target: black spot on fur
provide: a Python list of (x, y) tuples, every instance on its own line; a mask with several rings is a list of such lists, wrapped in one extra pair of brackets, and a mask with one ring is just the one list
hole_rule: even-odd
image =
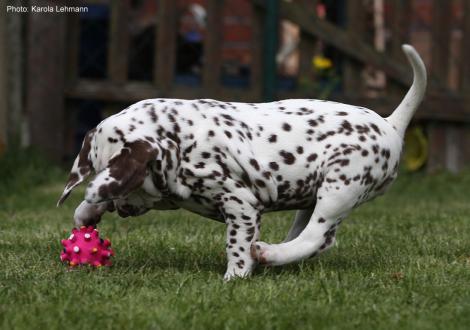
[(291, 131), (292, 128), (290, 124), (286, 123), (285, 124), (284, 122), (282, 127), (284, 131)]
[(307, 161), (311, 162), (316, 160), (318, 156), (316, 153), (314, 153), (310, 154), (307, 158)]
[(255, 159), (250, 159), (250, 163), (253, 167), (254, 168), (258, 171), (260, 170), (260, 167), (258, 163)]
[(288, 165), (293, 165), (291, 164), (295, 163), (296, 157), (291, 153), (283, 150), (278, 153), (283, 157), (284, 163)]
[(275, 162), (270, 162), (269, 165), (270, 168), (275, 171), (279, 170), (279, 165)]

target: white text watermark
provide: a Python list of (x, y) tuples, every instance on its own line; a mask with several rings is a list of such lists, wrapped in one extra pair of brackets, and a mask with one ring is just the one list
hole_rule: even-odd
[(60, 5), (52, 6), (37, 6), (33, 5), (29, 6), (15, 6), (8, 5), (6, 8), (7, 13), (87, 13), (89, 9), (87, 6), (67, 6), (63, 5), (59, 6)]

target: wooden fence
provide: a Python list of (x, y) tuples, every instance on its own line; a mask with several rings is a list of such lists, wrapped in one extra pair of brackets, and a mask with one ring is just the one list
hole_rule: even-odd
[[(398, 104), (411, 81), (411, 71), (401, 52), (401, 44), (410, 41), (411, 1), (385, 0), (392, 15), (390, 30), (393, 37), (384, 51), (379, 51), (364, 37), (366, 29), (365, 10), (359, 1), (345, 8), (346, 22), (341, 26), (318, 17), (314, 9), (316, 1), (299, 0), (290, 2), (278, 1), (252, 0), (252, 54), (250, 84), (248, 89), (230, 88), (220, 84), (222, 24), (221, 12), (224, 4), (222, 0), (206, 0), (208, 36), (204, 39), (204, 54), (201, 86), (184, 86), (174, 83), (175, 52), (177, 36), (177, 0), (159, 0), (157, 23), (155, 27), (155, 63), (152, 81), (129, 81), (128, 76), (129, 36), (126, 26), (129, 1), (109, 1), (110, 12), (107, 79), (86, 79), (79, 76), (78, 64), (80, 21), (78, 16), (31, 15), (29, 19), (29, 41), (27, 107), (30, 116), (32, 140), (56, 160), (66, 154), (67, 114), (78, 99), (100, 100), (111, 104), (126, 103), (154, 97), (210, 98), (251, 102), (266, 100), (266, 86), (272, 82), (266, 73), (269, 56), (275, 56), (264, 51), (269, 46), (266, 26), (273, 17), (265, 14), (274, 8), (279, 17), (297, 24), (300, 29), (300, 72), (310, 69), (313, 45), (319, 41), (334, 48), (340, 55), (343, 63), (341, 92), (334, 98), (339, 101), (366, 106), (383, 115), (389, 114)], [(462, 59), (458, 65), (458, 84), (452, 87), (449, 82), (449, 61), (452, 1), (436, 1), (433, 4), (430, 80), (427, 96), (415, 119), (425, 125), (430, 147), (428, 168), (432, 170), (443, 167), (457, 171), (470, 161), (469, 139), (470, 105), (468, 101), (470, 88), (470, 62)], [(387, 79), (387, 93), (379, 97), (368, 97), (364, 92), (361, 71), (371, 66), (384, 73)], [(470, 1), (462, 1), (464, 13), (460, 59), (470, 58)], [(306, 97), (298, 90), (275, 90), (274, 99)], [(37, 85), (38, 77), (47, 82), (49, 89)], [(85, 4), (108, 4), (103, 0), (88, 0)], [(37, 51), (38, 46), (43, 46), (44, 51)], [(41, 0), (45, 4), (53, 1)]]

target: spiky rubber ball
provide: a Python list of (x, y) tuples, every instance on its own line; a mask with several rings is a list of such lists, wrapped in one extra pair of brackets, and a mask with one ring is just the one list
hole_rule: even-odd
[(59, 258), (64, 262), (68, 263), (69, 266), (74, 267), (80, 265), (90, 265), (94, 267), (111, 266), (112, 263), (110, 259), (114, 254), (113, 250), (111, 248), (111, 242), (107, 239), (104, 240), (99, 237), (99, 231), (91, 226), (87, 227), (83, 226), (80, 229), (74, 228), (69, 238), (60, 241), (64, 248)]

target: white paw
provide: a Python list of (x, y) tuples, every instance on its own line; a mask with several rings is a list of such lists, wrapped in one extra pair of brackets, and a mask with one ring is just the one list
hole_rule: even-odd
[(252, 272), (252, 267), (248, 267), (241, 269), (234, 265), (236, 267), (229, 265), (227, 270), (224, 276), (224, 281), (227, 282), (236, 278), (245, 278), (250, 276)]

